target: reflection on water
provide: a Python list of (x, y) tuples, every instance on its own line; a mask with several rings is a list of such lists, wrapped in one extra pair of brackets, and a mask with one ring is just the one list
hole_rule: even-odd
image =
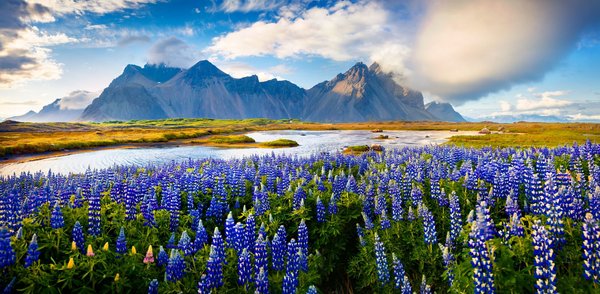
[[(272, 131), (256, 132), (247, 134), (258, 142), (270, 141), (281, 138), (290, 139), (300, 143), (299, 147), (277, 149), (255, 148), (233, 148), (229, 149), (200, 146), (187, 146), (177, 147), (173, 146), (152, 148), (118, 149), (107, 149), (68, 155), (27, 162), (0, 165), (0, 175), (10, 175), (14, 173), (44, 171), (51, 170), (56, 173), (83, 173), (87, 168), (96, 169), (106, 168), (115, 165), (144, 165), (211, 157), (218, 158), (238, 158), (255, 154), (284, 153), (290, 155), (306, 156), (316, 152), (327, 151), (331, 152), (340, 151), (345, 147), (355, 145), (365, 145), (379, 144), (387, 148), (406, 146), (414, 146), (444, 143), (452, 134), (448, 132), (420, 131), (389, 131), (374, 134), (368, 131)], [(390, 139), (384, 140), (373, 139), (381, 134), (388, 135)]]

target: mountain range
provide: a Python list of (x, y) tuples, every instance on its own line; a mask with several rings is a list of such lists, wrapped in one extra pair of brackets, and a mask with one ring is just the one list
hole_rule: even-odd
[(32, 112), (10, 119), (24, 121), (94, 121), (201, 117), (225, 119), (237, 119), (261, 117), (276, 119), (298, 118), (306, 121), (329, 122), (349, 122), (403, 120), (408, 121), (466, 121), (449, 103), (434, 102), (424, 105), (422, 93), (399, 85), (390, 74), (384, 73), (376, 62), (369, 66), (359, 62), (344, 73), (340, 73), (331, 80), (322, 82), (307, 90), (287, 81), (276, 80), (260, 81), (256, 75), (237, 79), (224, 72), (208, 61), (202, 60), (188, 69), (148, 64), (144, 66), (127, 65), (121, 75), (116, 78), (88, 105), (79, 109), (60, 107), (61, 98), (44, 107), (39, 113)]

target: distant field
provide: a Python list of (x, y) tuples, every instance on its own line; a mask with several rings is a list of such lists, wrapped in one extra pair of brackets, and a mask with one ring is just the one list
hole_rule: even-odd
[[(459, 131), (446, 143), (469, 147), (507, 147), (554, 146), (584, 142), (589, 139), (593, 142), (600, 142), (600, 124), (582, 123), (524, 123), (502, 124), (488, 122), (482, 123), (411, 122), (387, 122), (341, 123), (332, 124), (303, 122), (295, 120), (248, 119), (244, 120), (192, 119), (166, 119), (164, 120), (137, 120), (124, 122), (114, 121), (99, 123), (19, 123), (11, 121), (0, 123), (0, 156), (4, 157), (23, 154), (29, 154), (116, 145), (160, 143), (192, 144), (204, 141), (195, 139), (215, 135), (238, 133), (265, 130), (371, 130), (375, 129), (396, 130), (449, 131), (453, 129)], [(493, 134), (480, 136), (469, 136), (461, 135), (461, 131), (478, 131), (486, 126)]]

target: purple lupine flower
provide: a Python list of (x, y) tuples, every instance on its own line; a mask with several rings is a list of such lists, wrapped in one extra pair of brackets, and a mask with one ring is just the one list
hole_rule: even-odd
[(403, 285), (401, 293), (404, 294), (413, 294), (411, 285), (409, 280), (407, 276), (405, 274), (403, 281)]
[(173, 249), (177, 248), (175, 244), (176, 236), (175, 237), (175, 232), (172, 232), (166, 246), (167, 249)]
[(57, 202), (55, 205), (51, 215), (50, 223), (52, 228), (55, 229), (61, 228), (65, 226), (63, 215), (60, 207)]
[(77, 247), (80, 252), (85, 252), (85, 239), (83, 233), (83, 229), (79, 221), (77, 221), (74, 226), (73, 230), (72, 231), (72, 239), (75, 243)]
[(255, 244), (256, 238), (256, 223), (255, 219), (254, 214), (250, 213), (246, 220), (246, 226), (245, 238), (244, 243), (246, 248), (250, 248), (249, 249), (253, 254), (253, 246), (251, 245)]
[(390, 184), (389, 192), (391, 196), (392, 200), (392, 220), (397, 222), (398, 221), (402, 220), (403, 216), (402, 197), (398, 187), (396, 183), (395, 182), (392, 184)]
[(177, 249), (171, 249), (171, 253), (167, 264), (166, 271), (166, 280), (172, 282), (178, 281), (183, 277), (186, 265), (185, 266), (185, 261)]
[(281, 225), (273, 238), (272, 245), (272, 266), (275, 271), (280, 271), (284, 269), (284, 261), (286, 249), (286, 233), (285, 226)]
[(127, 243), (124, 231), (124, 227), (120, 227), (120, 232), (116, 242), (116, 252), (121, 254), (125, 254), (127, 251)]
[(317, 197), (316, 204), (316, 214), (317, 222), (321, 223), (325, 222), (325, 208), (323, 203), (322, 202), (320, 197)]
[(300, 257), (301, 253), (301, 249), (293, 238), (288, 244), (287, 262), (286, 273), (283, 280), (283, 293), (296, 293), (296, 289), (298, 286), (298, 276)]
[(368, 215), (363, 212), (362, 211), (362, 216), (365, 224), (365, 228), (368, 230), (372, 230), (374, 228), (374, 224), (373, 223), (369, 217)]
[(160, 266), (167, 265), (168, 261), (169, 261), (169, 257), (165, 250), (163, 246), (160, 246), (159, 251), (157, 258), (157, 264)]
[(0, 269), (4, 268), (15, 263), (16, 259), (16, 254), (12, 247), (10, 238), (11, 234), (6, 228), (0, 228)]
[(34, 234), (31, 241), (27, 251), (27, 255), (25, 261), (24, 267), (27, 268), (30, 266), (39, 259), (40, 252), (38, 248), (37, 236), (38, 235)]
[(331, 195), (330, 200), (328, 208), (328, 213), (331, 215), (336, 215), (338, 212), (337, 200), (335, 196), (332, 193), (332, 197)]
[(148, 294), (158, 294), (158, 289), (159, 283), (157, 279), (153, 279), (149, 284), (148, 289)]
[(306, 293), (307, 294), (317, 294), (317, 290), (315, 286), (313, 285), (309, 286), (309, 287)]
[(223, 266), (220, 260), (222, 258), (218, 255), (216, 245), (211, 245), (210, 253), (209, 258), (207, 262), (207, 277), (209, 281), (210, 288), (217, 288), (221, 287), (224, 283), (223, 278)]
[(387, 258), (385, 252), (385, 248), (383, 242), (381, 242), (379, 237), (377, 233), (375, 233), (375, 246), (376, 266), (377, 270), (378, 278), (381, 284), (384, 285), (388, 283), (390, 278), (388, 265)]
[(403, 265), (399, 259), (398, 259), (394, 253), (392, 253), (393, 268), (394, 280), (394, 288), (398, 289), (402, 289), (403, 287), (404, 278), (406, 274)]
[(455, 258), (453, 253), (452, 252), (452, 241), (450, 237), (450, 234), (448, 233), (446, 238), (446, 242), (445, 245), (439, 244), (438, 244), (442, 253), (443, 260), (447, 275), (449, 285), (451, 288), (454, 281), (454, 273), (453, 269), (455, 262)]
[(198, 294), (210, 294), (211, 287), (210, 282), (206, 274), (202, 274), (202, 275), (199, 282), (198, 283)]
[(305, 272), (309, 271), (308, 270), (308, 241), (309, 243), (308, 229), (307, 227), (304, 219), (302, 219), (300, 224), (298, 228), (298, 243), (297, 243), (301, 253), (299, 263), (300, 269)]
[(534, 253), (535, 257), (534, 262), (535, 269), (534, 274), (536, 281), (535, 287), (538, 293), (557, 293), (556, 288), (556, 267), (554, 261), (555, 256), (552, 243), (553, 241), (548, 232), (542, 224), (540, 220), (537, 220), (532, 227), (532, 241), (534, 249)]
[(249, 255), (248, 251), (245, 247), (240, 255), (239, 254), (238, 261), (238, 283), (240, 286), (244, 286), (248, 284), (250, 282), (252, 273), (252, 262)]
[(583, 252), (583, 275), (586, 280), (591, 280), (595, 283), (600, 283), (600, 228), (597, 221), (596, 221), (591, 213), (587, 213), (582, 228), (582, 236), (583, 242), (582, 246)]

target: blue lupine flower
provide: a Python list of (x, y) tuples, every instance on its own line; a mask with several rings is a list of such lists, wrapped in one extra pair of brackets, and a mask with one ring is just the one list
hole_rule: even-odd
[(328, 208), (328, 213), (331, 215), (335, 215), (338, 213), (337, 198), (332, 193), (332, 197), (331, 195), (330, 200)]
[(374, 228), (374, 224), (373, 223), (369, 217), (366, 213), (362, 212), (363, 219), (365, 224), (365, 228), (368, 230), (372, 230)]
[(148, 289), (148, 294), (158, 294), (158, 289), (159, 283), (157, 279), (153, 279), (149, 284)]
[(420, 289), (420, 294), (431, 294), (431, 287), (427, 284), (425, 275), (423, 275)]
[(425, 243), (429, 245), (433, 244), (437, 244), (437, 234), (435, 226), (435, 222), (434, 218), (432, 214), (427, 208), (425, 205), (422, 205), (420, 211), (421, 216), (423, 220), (424, 235)]
[(382, 230), (385, 230), (390, 228), (391, 226), (391, 224), (388, 218), (387, 218), (385, 210), (384, 209), (381, 213), (380, 218), (380, 225)]
[(298, 275), (301, 250), (300, 246), (292, 239), (288, 244), (287, 264), (286, 273), (283, 280), (283, 290), (282, 288), (284, 294), (295, 293), (298, 286)]
[(392, 253), (393, 266), (394, 282), (394, 288), (398, 289), (402, 289), (404, 280), (404, 276), (406, 275), (403, 265), (399, 259), (398, 259), (394, 253)]
[(443, 261), (445, 266), (449, 285), (451, 288), (454, 281), (454, 269), (453, 269), (455, 261), (455, 258), (452, 252), (452, 241), (450, 237), (450, 234), (448, 232), (445, 245), (439, 244), (440, 249), (442, 252)]
[(301, 259), (299, 261), (300, 269), (306, 272), (308, 271), (308, 241), (309, 243), (308, 229), (307, 227), (304, 219), (302, 219), (300, 224), (298, 228), (298, 245), (301, 254), (299, 258)]
[(536, 279), (535, 287), (538, 293), (557, 293), (556, 288), (556, 267), (554, 261), (555, 256), (551, 238), (550, 238), (549, 233), (542, 224), (540, 220), (537, 220), (532, 227), (532, 241), (534, 249), (534, 257), (535, 255), (534, 264), (535, 268), (534, 275)]
[(244, 243), (246, 248), (250, 248), (249, 249), (253, 254), (253, 246), (251, 245), (255, 244), (256, 238), (256, 223), (255, 219), (254, 214), (251, 213), (247, 218), (246, 221), (246, 226), (245, 238)]
[(366, 246), (366, 242), (364, 238), (364, 236), (365, 238), (363, 229), (357, 222), (356, 226), (357, 230), (357, 234), (359, 238), (360, 245), (363, 247)]
[(221, 235), (219, 230), (218, 227), (215, 227), (212, 239), (212, 245), (216, 247), (215, 248), (217, 256), (219, 262), (227, 264), (226, 259), (224, 242)]
[(272, 265), (274, 270), (279, 271), (284, 269), (284, 261), (286, 249), (286, 233), (285, 226), (281, 225), (275, 235), (272, 242)]
[(217, 249), (215, 245), (211, 245), (210, 253), (209, 258), (207, 262), (207, 277), (209, 281), (210, 288), (217, 288), (221, 287), (224, 283), (223, 278), (223, 265), (221, 261), (221, 257), (218, 254)]
[(254, 247), (254, 249), (255, 272), (260, 272), (260, 268), (264, 268), (265, 274), (268, 275), (268, 259), (267, 246), (266, 242), (263, 238), (263, 236), (259, 234)]
[(194, 254), (195, 252), (191, 242), (191, 239), (187, 233), (187, 231), (183, 231), (180, 238), (178, 242), (178, 248), (183, 251), (185, 256), (188, 256)]
[(405, 274), (403, 281), (403, 285), (401, 293), (404, 294), (413, 294), (411, 285), (409, 280), (407, 276)]
[[(494, 284), (492, 270), (492, 263), (488, 247), (486, 242), (490, 236), (489, 221), (486, 215), (486, 209), (482, 209), (478, 205), (477, 212), (477, 219), (472, 223), (472, 227), (468, 244), (470, 248), (471, 262), (473, 268), (474, 290), (475, 293), (494, 293)], [(483, 202), (483, 207), (485, 207), (485, 202)]]
[(462, 218), (460, 205), (458, 196), (453, 190), (449, 197), (450, 217), (450, 238), (452, 241), (456, 240), (462, 231)]
[(175, 232), (172, 232), (166, 246), (167, 249), (174, 249), (178, 247), (175, 244), (176, 239)]
[(183, 277), (185, 269), (185, 261), (177, 249), (172, 249), (171, 252), (166, 269), (166, 280), (172, 282), (178, 281)]
[(157, 264), (160, 266), (167, 265), (168, 261), (169, 261), (169, 257), (165, 250), (163, 246), (160, 246), (159, 251), (157, 258)]
[(207, 276), (206, 274), (203, 274), (200, 279), (199, 283), (198, 284), (198, 294), (210, 294), (211, 284), (210, 286), (210, 281)]
[(309, 286), (309, 287), (306, 293), (307, 294), (317, 294), (317, 290), (315, 286), (313, 285)]
[(39, 259), (40, 251), (39, 253), (38, 247), (37, 236), (38, 235), (34, 234), (31, 241), (27, 251), (27, 255), (25, 261), (24, 267), (27, 268), (30, 266)]
[(388, 264), (384, 246), (383, 242), (381, 242), (379, 237), (377, 233), (375, 233), (375, 247), (376, 263), (378, 278), (381, 284), (384, 285), (388, 283), (390, 278)]
[(321, 223), (325, 222), (325, 208), (323, 203), (322, 202), (320, 197), (317, 197), (316, 204), (316, 214), (317, 222)]
[(235, 222), (233, 218), (232, 212), (230, 211), (227, 217), (225, 224), (225, 228), (226, 244), (228, 248), (234, 248), (234, 244), (237, 239), (236, 233), (235, 230)]
[(95, 190), (90, 193), (88, 200), (89, 205), (88, 206), (88, 233), (93, 236), (97, 236), (100, 235), (100, 231), (101, 219), (100, 214), (101, 208), (100, 199), (100, 195), (99, 191)]
[(11, 235), (9, 231), (5, 228), (0, 228), (0, 269), (4, 268), (15, 263), (16, 259), (15, 251), (13, 249), (11, 245), (10, 235)]
[(255, 294), (268, 294), (269, 292), (269, 283), (268, 276), (266, 273), (264, 268), (260, 268), (260, 269), (257, 275), (255, 289)]
[(51, 220), (50, 218), (51, 227), (54, 229), (62, 228), (65, 225), (63, 215), (60, 207), (57, 203), (54, 207), (54, 208), (51, 214)]
[(121, 254), (125, 254), (127, 251), (127, 243), (124, 231), (124, 227), (120, 227), (120, 232), (116, 242), (116, 252)]
[(72, 231), (72, 239), (76, 244), (77, 247), (80, 252), (85, 252), (85, 239), (83, 233), (83, 229), (79, 221), (77, 221), (74, 226), (73, 230)]
[(591, 280), (598, 284), (600, 281), (600, 232), (600, 228), (597, 222), (591, 213), (587, 213), (582, 228), (582, 236), (583, 242), (582, 246), (583, 252), (583, 275), (586, 280)]
[(242, 286), (246, 285), (250, 282), (252, 273), (252, 262), (249, 255), (248, 251), (245, 247), (240, 255), (239, 254), (238, 261), (238, 284)]
[(198, 225), (196, 231), (196, 235), (194, 241), (193, 246), (196, 251), (201, 250), (203, 247), (208, 241), (208, 234), (206, 230), (203, 225), (203, 223), (201, 219), (198, 220)]

